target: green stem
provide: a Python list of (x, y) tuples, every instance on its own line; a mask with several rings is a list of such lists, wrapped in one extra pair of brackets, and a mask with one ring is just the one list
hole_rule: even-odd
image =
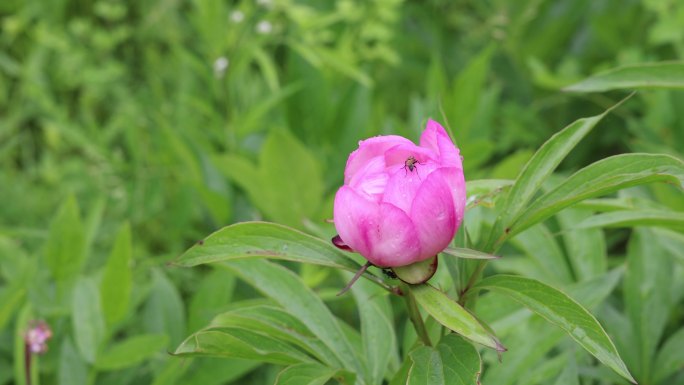
[(417, 334), (419, 338), (420, 338), (424, 345), (428, 346), (432, 346), (432, 344), (426, 328), (414, 297), (410, 289), (409, 285), (405, 284), (401, 284), (401, 288), (406, 304), (410, 319), (413, 324)]
[(481, 276), (488, 262), (487, 260), (480, 261), (475, 269), (469, 278), (467, 283), (460, 293), (458, 303), (465, 307), (468, 297), (468, 293), (470, 289), (474, 286), (477, 281)]

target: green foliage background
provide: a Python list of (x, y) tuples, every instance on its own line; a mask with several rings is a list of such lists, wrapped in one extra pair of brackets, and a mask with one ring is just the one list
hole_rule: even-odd
[[(55, 332), (48, 352), (34, 368), (44, 384), (221, 384), (236, 380), (246, 384), (271, 383), (280, 368), (245, 361), (198, 358), (181, 360), (166, 353), (237, 299), (254, 298), (255, 293), (227, 270), (169, 268), (165, 264), (212, 231), (238, 221), (263, 219), (285, 224), (323, 237), (335, 231), (322, 220), (332, 216), (332, 198), (341, 181), (346, 158), (361, 138), (394, 133), (416, 140), (428, 116), (446, 124), (462, 151), (467, 179), (513, 179), (545, 139), (579, 117), (595, 115), (624, 97), (625, 91), (589, 94), (562, 92), (562, 88), (603, 70), (636, 63), (684, 59), (684, 5), (678, 0), (369, 1), (83, 0), (5, 0), (0, 3), (0, 382), (24, 384), (18, 360), (24, 321), (45, 318)], [(617, 276), (599, 303), (598, 316), (624, 355), (639, 383), (684, 383), (682, 343), (682, 240), (651, 242), (653, 229), (612, 229), (590, 236)], [(635, 151), (665, 153), (684, 159), (684, 90), (645, 89), (605, 119), (561, 164), (562, 175), (610, 155)], [(563, 260), (572, 259), (574, 241), (558, 229), (586, 218), (586, 213), (566, 212), (547, 227), (514, 239), (495, 269), (570, 284), (593, 276), (535, 257), (541, 248)], [(538, 347), (542, 339), (527, 345), (536, 355), (510, 349), (510, 358), (492, 366), (487, 383), (553, 383), (573, 351)], [(621, 191), (621, 204), (648, 201), (651, 208), (684, 212), (682, 192), (667, 184)], [(668, 299), (650, 312), (653, 324), (633, 342), (621, 324), (644, 304), (628, 304), (640, 282), (653, 284), (644, 297)], [(296, 268), (306, 285), (324, 294), (342, 286), (344, 280), (324, 268)], [(353, 304), (327, 297), (329, 306), (352, 325), (359, 323)], [(665, 345), (676, 369), (662, 373), (649, 357)], [(601, 383), (621, 383), (613, 374), (589, 365), (585, 376)], [(621, 278), (626, 258), (644, 267)], [(500, 328), (515, 328), (502, 318)]]

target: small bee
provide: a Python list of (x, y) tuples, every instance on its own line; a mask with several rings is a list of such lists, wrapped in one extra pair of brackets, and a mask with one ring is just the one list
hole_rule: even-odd
[(417, 164), (422, 164), (412, 155), (406, 159), (404, 167), (403, 167), (405, 171), (405, 176), (409, 171), (412, 172), (417, 169)]

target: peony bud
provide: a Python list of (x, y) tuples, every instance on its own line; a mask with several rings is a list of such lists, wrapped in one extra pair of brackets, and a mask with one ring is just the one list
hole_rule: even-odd
[(449, 245), (462, 221), (465, 207), (466, 192), (461, 158), (457, 149), (442, 126), (433, 120), (429, 120), (420, 140), (420, 147), (400, 136), (378, 136), (359, 142), (359, 148), (350, 154), (346, 164), (344, 185), (336, 193), (334, 205), (334, 223), (343, 244), (364, 256), (372, 264), (379, 267), (395, 267), (409, 265), (435, 256)]

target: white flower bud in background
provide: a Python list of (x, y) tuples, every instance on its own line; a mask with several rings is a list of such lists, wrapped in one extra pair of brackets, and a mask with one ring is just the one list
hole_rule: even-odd
[(261, 20), (256, 26), (256, 31), (261, 34), (267, 34), (271, 33), (273, 28), (271, 23), (269, 21)]
[(272, 5), (272, 0), (256, 0), (257, 4), (266, 8), (270, 8)]
[(241, 23), (244, 19), (244, 13), (238, 10), (231, 12), (230, 16), (230, 20), (235, 23)]
[(225, 72), (229, 65), (229, 60), (225, 57), (219, 57), (214, 61), (213, 66), (214, 73), (215, 77), (220, 78), (218, 79), (223, 78)]

